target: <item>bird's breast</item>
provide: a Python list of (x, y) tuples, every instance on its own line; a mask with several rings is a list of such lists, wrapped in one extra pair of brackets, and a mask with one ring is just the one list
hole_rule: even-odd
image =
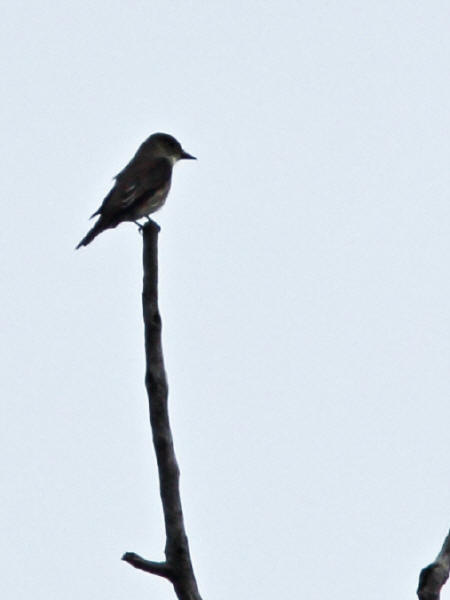
[(144, 196), (140, 202), (136, 202), (131, 220), (137, 220), (159, 210), (164, 204), (170, 189), (170, 182), (156, 191)]

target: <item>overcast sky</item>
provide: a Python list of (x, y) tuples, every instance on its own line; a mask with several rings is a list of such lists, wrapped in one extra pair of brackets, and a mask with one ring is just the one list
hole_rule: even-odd
[(2, 597), (13, 600), (174, 599), (171, 585), (119, 561), (123, 551), (135, 551), (152, 560), (163, 559), (164, 533), (144, 384), (143, 329), (141, 311), (142, 239), (132, 223), (104, 233), (87, 248), (73, 251), (116, 175), (151, 132), (170, 132), (199, 160), (177, 164), (168, 203), (155, 219), (160, 223), (160, 297), (174, 439), (182, 475), (182, 496), (195, 570), (203, 600), (297, 598), (320, 600), (413, 598), (420, 569), (435, 557), (450, 526), (449, 377), (450, 356), (449, 281), (450, 225), (450, 5), (445, 1), (150, 1), (49, 2), (16, 0), (1, 3), (1, 194), (5, 211), (0, 242), (2, 373), (0, 551)]

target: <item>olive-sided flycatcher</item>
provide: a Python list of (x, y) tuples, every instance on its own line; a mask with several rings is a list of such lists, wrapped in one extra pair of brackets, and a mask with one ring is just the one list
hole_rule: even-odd
[(100, 216), (94, 226), (80, 242), (76, 248), (88, 245), (98, 234), (107, 229), (114, 228), (123, 221), (136, 221), (160, 209), (164, 204), (170, 189), (173, 165), (180, 159), (191, 159), (195, 158), (183, 150), (179, 142), (172, 136), (162, 133), (155, 133), (142, 143), (135, 155), (127, 165), (115, 178), (115, 184), (103, 201), (102, 205), (91, 217)]

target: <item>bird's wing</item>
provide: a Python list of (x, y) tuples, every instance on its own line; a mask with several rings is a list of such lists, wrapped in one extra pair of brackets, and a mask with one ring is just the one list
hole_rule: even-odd
[(170, 181), (172, 172), (172, 162), (166, 158), (158, 158), (151, 160), (133, 160), (115, 177), (116, 181), (115, 185), (105, 198), (97, 213), (107, 216), (114, 215), (126, 210), (135, 202), (139, 200), (143, 195), (147, 196), (156, 191), (165, 185)]

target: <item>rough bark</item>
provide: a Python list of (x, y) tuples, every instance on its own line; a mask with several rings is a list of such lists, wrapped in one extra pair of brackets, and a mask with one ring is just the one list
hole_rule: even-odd
[(441, 589), (448, 579), (450, 570), (450, 532), (449, 532), (438, 555), (434, 561), (420, 572), (417, 594), (420, 600), (439, 600)]
[(178, 600), (201, 600), (194, 575), (184, 523), (179, 487), (179, 470), (175, 454), (168, 412), (168, 387), (164, 364), (161, 340), (162, 324), (158, 306), (158, 236), (160, 227), (150, 220), (143, 228), (143, 265), (144, 269), (143, 288), (143, 311), (145, 330), (146, 376), (145, 380), (149, 403), (151, 428), (158, 469), (160, 489), (166, 531), (165, 562), (149, 561), (134, 553), (128, 552), (121, 558), (136, 568), (168, 579), (173, 584)]

